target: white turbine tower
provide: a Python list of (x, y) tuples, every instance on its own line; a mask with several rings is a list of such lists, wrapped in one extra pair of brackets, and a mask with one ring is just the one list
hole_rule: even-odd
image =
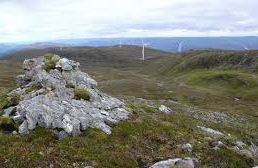
[(243, 45), (244, 50), (248, 51), (249, 49), (247, 46), (243, 44), (242, 47)]
[(119, 47), (122, 48), (122, 41), (120, 39)]
[(177, 50), (180, 54), (183, 50), (183, 47), (184, 41), (181, 41), (177, 43)]
[(144, 43), (143, 39), (142, 41), (142, 60), (144, 63), (145, 59), (145, 48), (150, 45), (146, 43)]

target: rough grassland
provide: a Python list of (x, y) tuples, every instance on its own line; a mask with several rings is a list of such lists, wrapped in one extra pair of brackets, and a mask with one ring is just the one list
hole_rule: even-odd
[[(230, 135), (220, 139), (224, 144), (231, 144), (237, 139), (247, 143), (251, 142), (258, 143), (258, 112), (258, 75), (254, 68), (256, 63), (253, 57), (257, 52), (246, 53), (242, 52), (200, 51), (195, 51), (179, 55), (174, 53), (169, 56), (151, 58), (142, 63), (136, 59), (129, 60), (133, 63), (127, 63), (129, 56), (124, 60), (113, 60), (119, 64), (113, 65), (112, 57), (105, 57), (106, 62), (102, 62), (96, 58), (88, 56), (82, 57), (83, 49), (74, 49), (65, 51), (66, 55), (78, 52), (74, 57), (82, 63), (82, 68), (95, 78), (98, 82), (101, 90), (113, 96), (119, 97), (125, 101), (128, 109), (132, 114), (130, 120), (119, 123), (113, 128), (113, 133), (109, 136), (96, 129), (89, 129), (80, 136), (57, 141), (51, 130), (39, 128), (27, 136), (22, 137), (14, 135), (0, 133), (0, 167), (51, 167), (69, 167), (91, 165), (98, 167), (138, 167), (151, 164), (160, 160), (177, 157), (195, 157), (200, 161), (201, 167), (219, 167), (223, 168), (248, 167), (258, 164), (257, 160), (253, 160), (239, 155), (225, 147), (217, 151), (212, 149), (214, 141), (206, 136), (197, 126), (209, 127)], [(8, 88), (14, 87), (14, 77), (21, 72), (21, 62), (12, 60), (1, 60), (0, 84), (2, 88), (0, 102), (1, 108), (6, 105), (6, 95)], [(212, 112), (222, 112), (237, 120), (232, 123), (219, 123), (193, 118), (193, 114), (202, 115)], [(161, 103), (167, 105), (175, 112), (168, 115), (160, 114), (157, 109)], [(193, 144), (193, 152), (184, 151), (176, 146), (185, 143)], [(143, 98), (148, 103), (142, 103), (142, 99), (136, 98)], [(125, 50), (117, 52), (124, 54)], [(17, 65), (13, 68), (7, 65)], [(251, 56), (242, 56), (247, 54)]]

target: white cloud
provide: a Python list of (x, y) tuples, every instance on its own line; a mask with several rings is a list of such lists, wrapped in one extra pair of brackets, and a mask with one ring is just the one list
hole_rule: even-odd
[(149, 37), (154, 36), (231, 36), (258, 35), (258, 24), (257, 19), (258, 13), (257, 9), (258, 1), (254, 0), (195, 0), (183, 0), (179, 1), (169, 0), (83, 0), (76, 1), (72, 0), (0, 0), (0, 42), (31, 41), (40, 41), (65, 38), (81, 38), (104, 37), (126, 37), (145, 36)]

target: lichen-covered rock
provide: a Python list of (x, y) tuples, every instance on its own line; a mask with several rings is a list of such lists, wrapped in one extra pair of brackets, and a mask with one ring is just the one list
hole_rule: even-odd
[[(87, 74), (79, 70), (79, 63), (63, 58), (58, 61), (55, 69), (51, 69), (48, 73), (44, 68), (44, 57), (40, 57), (24, 61), (24, 75), (19, 75), (17, 80), (20, 87), (10, 92), (9, 96), (15, 95), (19, 94), (19, 100), (18, 104), (5, 110), (6, 115), (14, 115), (10, 117), (17, 123), (21, 123), (18, 132), (21, 134), (27, 134), (38, 126), (46, 128), (51, 128), (60, 131), (59, 136), (61, 138), (65, 137), (66, 135), (75, 136), (80, 134), (80, 132), (88, 128), (98, 128), (104, 131), (105, 133), (110, 134), (112, 128), (117, 122), (128, 118), (129, 114), (123, 107), (123, 102), (115, 98), (108, 96), (97, 89), (97, 82)], [(89, 92), (90, 100), (79, 99), (75, 99), (75, 90), (78, 88), (84, 88)], [(35, 84), (39, 85), (36, 90), (30, 89)]]
[(170, 159), (163, 161), (158, 162), (151, 166), (150, 168), (169, 168), (173, 167), (182, 168), (197, 168), (199, 167), (199, 163), (197, 159), (187, 158), (177, 158), (173, 159)]

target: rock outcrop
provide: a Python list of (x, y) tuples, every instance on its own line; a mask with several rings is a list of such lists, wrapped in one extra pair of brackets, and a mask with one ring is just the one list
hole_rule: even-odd
[(123, 107), (123, 102), (113, 97), (108, 96), (97, 89), (97, 82), (86, 73), (79, 70), (80, 63), (54, 55), (48, 56), (25, 60), (23, 65), (25, 73), (17, 77), (18, 88), (12, 91), (8, 94), (9, 108), (5, 110), (5, 115), (13, 119), (19, 126), (18, 132), (21, 134), (26, 134), (37, 127), (51, 128), (57, 130), (61, 137), (65, 137), (65, 134), (73, 136), (79, 135), (82, 130), (86, 130), (88, 128), (99, 128), (109, 135), (111, 132), (112, 126), (119, 121), (127, 119), (129, 114)]

